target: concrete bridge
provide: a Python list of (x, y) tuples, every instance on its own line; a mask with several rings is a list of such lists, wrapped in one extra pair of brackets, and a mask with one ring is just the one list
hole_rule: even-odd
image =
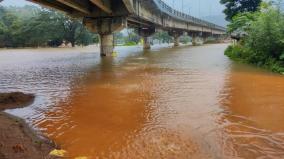
[(113, 33), (120, 31), (126, 27), (135, 28), (140, 36), (144, 38), (144, 49), (150, 49), (149, 37), (154, 34), (157, 29), (162, 29), (168, 31), (169, 35), (173, 36), (175, 46), (179, 46), (179, 37), (186, 33), (192, 37), (194, 43), (197, 36), (199, 36), (205, 39), (210, 36), (218, 37), (223, 34), (225, 34), (226, 29), (214, 24), (191, 16), (183, 13), (172, 8), (161, 0), (29, 0), (29, 1), (60, 10), (74, 17), (83, 18), (83, 24), (92, 31), (97, 33), (100, 35), (101, 49), (101, 56), (110, 56), (112, 53), (114, 48), (113, 37)]

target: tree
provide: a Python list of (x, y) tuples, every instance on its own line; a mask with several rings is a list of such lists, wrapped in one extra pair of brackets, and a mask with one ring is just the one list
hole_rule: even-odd
[(169, 42), (173, 39), (172, 38), (168, 33), (169, 32), (163, 31), (159, 31), (157, 32), (153, 35), (153, 39), (159, 40), (159, 42), (166, 43), (171, 43)]
[(54, 21), (59, 22), (59, 28), (62, 28), (63, 36), (62, 38), (67, 42), (70, 42), (73, 48), (76, 44), (79, 45), (84, 45), (84, 46), (88, 45), (92, 43), (96, 40), (96, 38), (93, 33), (89, 32), (84, 26), (82, 23), (82, 21), (78, 19), (76, 19), (69, 17), (57, 12), (58, 15), (56, 20)]
[(120, 45), (124, 44), (124, 37), (122, 32), (116, 32), (118, 33), (114, 33), (114, 39), (115, 45)]
[(16, 7), (0, 7), (0, 47), (32, 47), (49, 46), (56, 47), (62, 44), (64, 41), (73, 45), (71, 46), (80, 45), (88, 45), (95, 42), (98, 43), (98, 36), (94, 34), (87, 30), (79, 19), (74, 19), (67, 16), (59, 12), (52, 10), (32, 6)]
[(0, 12), (2, 12), (2, 14), (0, 18), (0, 32), (2, 32), (1, 36), (0, 37), (0, 45), (6, 47), (14, 47), (21, 44), (20, 35), (20, 30), (21, 22), (19, 18), (12, 13), (2, 8)]
[(233, 17), (240, 13), (247, 12), (253, 12), (257, 11), (262, 1), (263, 0), (220, 0), (220, 3), (225, 5), (226, 7), (227, 8), (223, 11), (226, 15), (226, 20), (231, 21), (232, 21)]
[(235, 28), (245, 28), (243, 29), (246, 33), (246, 36), (241, 37), (239, 42), (235, 45), (229, 47), (225, 52), (230, 58), (253, 64), (267, 68), (273, 71), (278, 72), (284, 74), (284, 27), (283, 29), (284, 21), (284, 13), (279, 10), (278, 7), (273, 6), (269, 6), (267, 3), (263, 3), (260, 10), (258, 12), (248, 13), (243, 13), (238, 15), (234, 17), (232, 22), (228, 27)]
[(56, 41), (60, 40), (63, 41), (63, 28), (60, 23), (61, 14), (58, 13), (50, 10), (42, 9), (38, 14), (37, 16), (33, 17), (28, 20), (25, 20), (23, 25), (22, 28), (22, 36), (26, 38), (24, 39), (26, 47), (27, 46), (36, 47), (41, 46), (45, 46), (47, 45), (49, 41)]
[(138, 34), (132, 29), (127, 29), (127, 36), (125, 40), (126, 45), (128, 43), (133, 43), (138, 44), (140, 40), (140, 38)]

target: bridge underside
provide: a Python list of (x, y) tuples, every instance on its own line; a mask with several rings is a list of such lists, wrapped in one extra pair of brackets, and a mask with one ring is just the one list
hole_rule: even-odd
[(83, 19), (83, 22), (90, 30), (99, 34), (101, 41), (101, 56), (108, 56), (112, 54), (113, 50), (113, 33), (121, 30), (126, 27), (135, 28), (139, 34), (144, 40), (144, 49), (149, 49), (150, 46), (148, 37), (155, 33), (155, 30), (160, 29), (168, 31), (170, 35), (174, 37), (175, 46), (179, 46), (179, 37), (185, 33), (189, 35), (194, 39), (198, 36), (202, 36), (204, 39), (209, 36), (217, 36), (225, 34), (225, 29), (211, 23), (200, 20), (172, 9), (160, 0), (67, 0), (29, 0), (29, 1), (62, 11), (73, 17)]

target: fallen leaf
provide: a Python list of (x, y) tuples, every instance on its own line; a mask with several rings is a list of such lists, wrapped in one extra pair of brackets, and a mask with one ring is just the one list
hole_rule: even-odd
[(82, 156), (78, 157), (74, 158), (76, 159), (88, 159), (88, 157)]
[(49, 154), (49, 155), (59, 157), (64, 157), (66, 155), (67, 151), (63, 150), (59, 150), (56, 149), (52, 150)]
[(26, 151), (25, 150), (24, 146), (20, 144), (18, 144), (12, 147), (15, 153), (22, 152)]

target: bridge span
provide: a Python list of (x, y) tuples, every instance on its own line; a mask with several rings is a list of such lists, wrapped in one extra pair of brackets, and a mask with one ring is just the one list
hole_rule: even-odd
[(150, 44), (149, 37), (154, 34), (157, 29), (160, 29), (168, 31), (169, 35), (173, 36), (175, 46), (179, 46), (179, 37), (186, 33), (192, 37), (194, 43), (197, 36), (199, 36), (205, 39), (210, 36), (218, 37), (226, 32), (225, 28), (217, 25), (194, 17), (183, 13), (172, 8), (161, 0), (27, 0), (35, 3), (60, 10), (73, 17), (82, 18), (84, 25), (92, 31), (98, 33), (100, 36), (100, 50), (102, 56), (110, 56), (112, 53), (114, 48), (113, 37), (113, 33), (120, 31), (126, 27), (131, 27), (136, 29), (138, 33), (144, 40), (144, 49), (150, 49)]

